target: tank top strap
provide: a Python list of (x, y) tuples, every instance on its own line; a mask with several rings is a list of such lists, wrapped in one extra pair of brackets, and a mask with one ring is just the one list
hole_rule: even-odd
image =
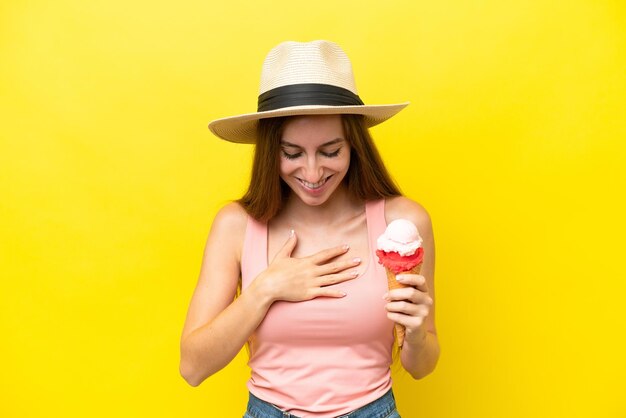
[(367, 201), (365, 205), (370, 248), (375, 251), (378, 237), (384, 233), (387, 225), (385, 217), (385, 199), (379, 199), (381, 200)]
[(372, 272), (378, 277), (386, 278), (385, 268), (378, 262), (378, 258), (374, 255), (377, 248), (377, 243), (378, 237), (384, 233), (387, 226), (385, 215), (385, 199), (380, 199), (382, 200), (368, 201), (365, 206), (368, 230), (369, 244), (371, 260), (371, 264), (373, 268)]
[(242, 282), (242, 289), (245, 289), (256, 276), (267, 267), (267, 224), (258, 221), (249, 215), (248, 217), (242, 252), (241, 266)]

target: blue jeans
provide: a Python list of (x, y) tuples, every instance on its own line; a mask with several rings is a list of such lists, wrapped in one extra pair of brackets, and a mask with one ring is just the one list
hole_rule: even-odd
[[(397, 410), (394, 396), (391, 389), (387, 393), (378, 399), (358, 409), (343, 415), (337, 418), (401, 418)], [(256, 397), (250, 392), (247, 410), (243, 418), (299, 418), (296, 416), (288, 413), (281, 410), (277, 407)]]

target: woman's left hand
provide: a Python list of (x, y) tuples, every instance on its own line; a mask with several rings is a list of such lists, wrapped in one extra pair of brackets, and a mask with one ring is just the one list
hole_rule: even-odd
[(388, 318), (393, 321), (404, 326), (406, 330), (405, 342), (411, 343), (419, 341), (423, 338), (424, 334), (423, 324), (430, 311), (433, 301), (429, 294), (427, 284), (424, 276), (415, 274), (398, 274), (399, 282), (408, 287), (391, 290), (383, 296), (388, 302), (386, 306)]

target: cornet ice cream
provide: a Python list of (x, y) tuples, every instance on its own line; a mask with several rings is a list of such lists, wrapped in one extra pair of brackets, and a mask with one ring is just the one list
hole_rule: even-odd
[[(387, 273), (388, 283), (389, 290), (406, 287), (408, 286), (401, 283), (396, 280), (396, 275), (402, 273), (419, 274), (421, 269), (424, 253), (422, 245), (422, 239), (415, 225), (411, 222), (405, 219), (398, 219), (391, 222), (387, 227), (384, 233), (377, 239), (377, 249), (376, 253), (379, 259), (379, 263), (383, 265)], [(401, 348), (404, 340), (405, 330), (402, 325), (396, 324), (395, 328), (398, 344)]]

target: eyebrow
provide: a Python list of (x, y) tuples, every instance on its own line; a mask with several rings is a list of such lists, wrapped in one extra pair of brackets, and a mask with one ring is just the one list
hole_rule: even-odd
[[(344, 139), (342, 138), (337, 138), (320, 145), (319, 149), (320, 148), (321, 148), (339, 143), (344, 141)], [(294, 144), (284, 140), (281, 140), (281, 145), (296, 148), (301, 148), (301, 146)]]

